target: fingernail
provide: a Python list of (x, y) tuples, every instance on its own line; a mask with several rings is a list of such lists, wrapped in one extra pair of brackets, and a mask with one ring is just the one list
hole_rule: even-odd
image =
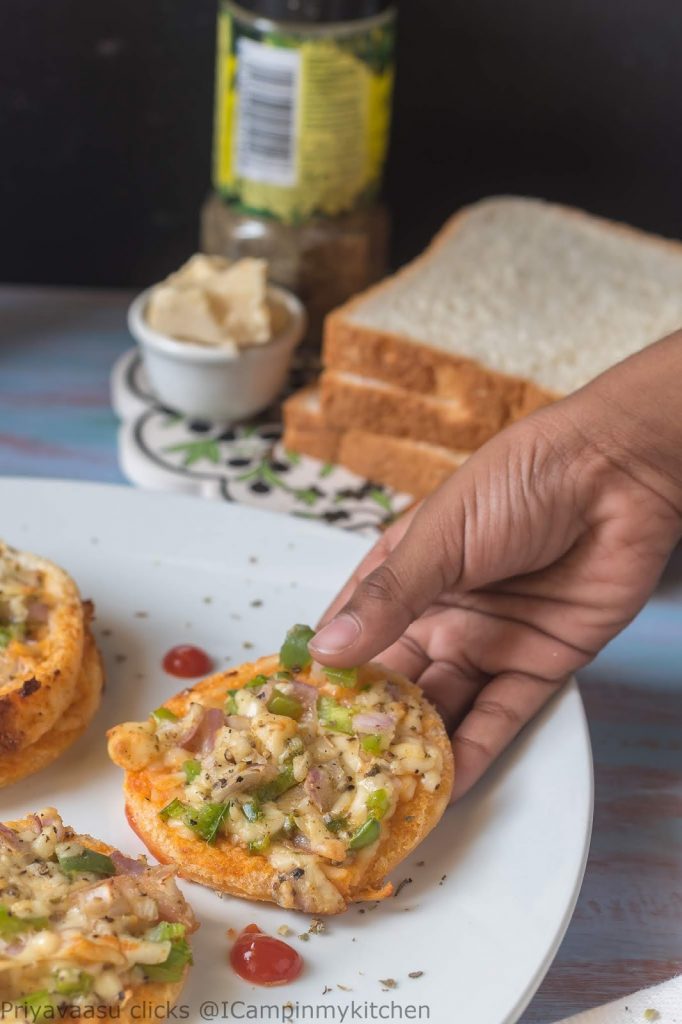
[(359, 637), (361, 630), (359, 622), (349, 614), (340, 614), (321, 629), (309, 643), (309, 647), (320, 654), (325, 655), (333, 655), (341, 652), (353, 644)]

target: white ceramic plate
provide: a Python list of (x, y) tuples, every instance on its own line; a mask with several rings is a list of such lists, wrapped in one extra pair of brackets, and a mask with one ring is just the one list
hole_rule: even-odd
[[(588, 734), (578, 690), (572, 682), (466, 800), (448, 811), (434, 834), (397, 870), (394, 880), (412, 879), (397, 896), (376, 907), (372, 904), (328, 920), (326, 933), (301, 942), (296, 936), (308, 929), (309, 918), (273, 907), (220, 898), (196, 885), (184, 886), (203, 924), (194, 941), (195, 966), (182, 999), (187, 1020), (362, 1020), (399, 1018), (391, 1003), (403, 1006), (402, 1019), (507, 1024), (517, 1019), (545, 974), (570, 918), (582, 878), (592, 821), (592, 767)], [(160, 669), (162, 654), (175, 643), (192, 640), (212, 653), (219, 668), (276, 650), (289, 624), (313, 620), (371, 542), (334, 529), (238, 506), (96, 485), (0, 479), (1, 534), (12, 544), (46, 554), (68, 569), (97, 607), (96, 629), (108, 670), (104, 705), (87, 733), (55, 766), (0, 793), (3, 819), (47, 805), (57, 805), (67, 822), (132, 853), (143, 849), (124, 818), (120, 771), (107, 761), (103, 731), (121, 720), (142, 718), (181, 685)], [(271, 934), (284, 923), (294, 931), (289, 941), (303, 952), (307, 969), (297, 983), (281, 989), (258, 989), (241, 982), (229, 969), (227, 928), (240, 928), (253, 920)], [(398, 986), (388, 989), (379, 979), (394, 979)]]

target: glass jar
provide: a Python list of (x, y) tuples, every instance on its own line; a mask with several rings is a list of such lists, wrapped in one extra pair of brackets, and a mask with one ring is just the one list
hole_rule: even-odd
[(204, 251), (233, 259), (249, 255), (267, 259), (271, 279), (297, 292), (309, 313), (308, 347), (318, 350), (323, 319), (328, 311), (379, 278), (387, 271), (388, 213), (378, 200), (387, 146), (392, 96), (395, 10), (389, 0), (243, 0), (239, 6), (230, 0), (219, 0), (213, 169), (214, 191), (202, 209), (201, 245)]

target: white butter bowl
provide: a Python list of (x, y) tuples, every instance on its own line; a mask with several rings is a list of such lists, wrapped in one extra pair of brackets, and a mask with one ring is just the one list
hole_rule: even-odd
[(188, 416), (224, 421), (236, 421), (249, 418), (269, 406), (283, 390), (294, 350), (303, 337), (306, 325), (305, 310), (297, 297), (284, 288), (268, 285), (267, 298), (275, 324), (281, 321), (270, 341), (241, 348), (210, 346), (176, 339), (153, 329), (147, 323), (145, 313), (152, 289), (147, 289), (134, 299), (128, 310), (128, 329), (141, 347), (150, 384), (155, 394), (164, 405)]

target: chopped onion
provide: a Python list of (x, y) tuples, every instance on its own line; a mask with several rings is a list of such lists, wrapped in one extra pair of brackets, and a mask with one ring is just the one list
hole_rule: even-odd
[(21, 840), (14, 830), (10, 828), (3, 823), (0, 822), (0, 838), (4, 840), (7, 844), (15, 849), (21, 849), (22, 845)]
[(331, 798), (331, 783), (328, 774), (323, 769), (318, 766), (313, 766), (309, 771), (305, 779), (304, 786), (304, 790), (318, 810), (322, 811), (326, 810)]
[(303, 721), (313, 723), (317, 721), (317, 701), (319, 694), (318, 689), (314, 686), (295, 680), (290, 683), (290, 692), (303, 706)]
[(5, 954), (11, 956), (17, 956), (25, 948), (26, 940), (21, 938), (17, 938), (5, 947)]
[(293, 680), (290, 684), (292, 693), (303, 703), (307, 705), (315, 704), (319, 695), (317, 688), (306, 683), (301, 682), (297, 680)]
[(217, 732), (225, 723), (225, 717), (223, 711), (217, 708), (210, 708), (205, 710), (197, 726), (188, 737), (183, 738), (180, 742), (183, 747), (195, 753), (206, 754), (213, 749)]
[(176, 869), (171, 866), (164, 865), (148, 869), (144, 881), (145, 893), (155, 899), (158, 905), (159, 919), (173, 923), (178, 922), (184, 924), (188, 932), (196, 930), (198, 924), (191, 907), (187, 904), (179, 890), (175, 879)]
[(307, 851), (310, 851), (311, 847), (310, 841), (306, 835), (301, 832), (297, 832), (292, 841), (294, 846), (299, 849)]
[(380, 712), (369, 712), (360, 712), (353, 717), (353, 728), (356, 733), (366, 734), (389, 735), (395, 728), (396, 723), (394, 718), (390, 715)]
[(145, 872), (148, 866), (143, 861), (129, 857), (117, 850), (113, 850), (110, 856), (118, 874), (137, 876)]
[(47, 622), (49, 615), (49, 609), (48, 605), (40, 601), (36, 600), (29, 603), (27, 609), (27, 618), (29, 622), (36, 623), (43, 623)]
[(314, 660), (310, 666), (309, 677), (315, 682), (321, 684), (328, 684), (329, 680), (326, 674), (324, 666)]
[(256, 764), (246, 765), (242, 763), (230, 769), (229, 776), (225, 786), (219, 790), (219, 800), (224, 801), (234, 794), (241, 792), (266, 783), (273, 779), (277, 773), (277, 765), (269, 764)]
[(248, 717), (240, 715), (231, 715), (226, 717), (226, 725), (233, 729), (240, 731), (247, 731), (250, 727), (250, 720)]

